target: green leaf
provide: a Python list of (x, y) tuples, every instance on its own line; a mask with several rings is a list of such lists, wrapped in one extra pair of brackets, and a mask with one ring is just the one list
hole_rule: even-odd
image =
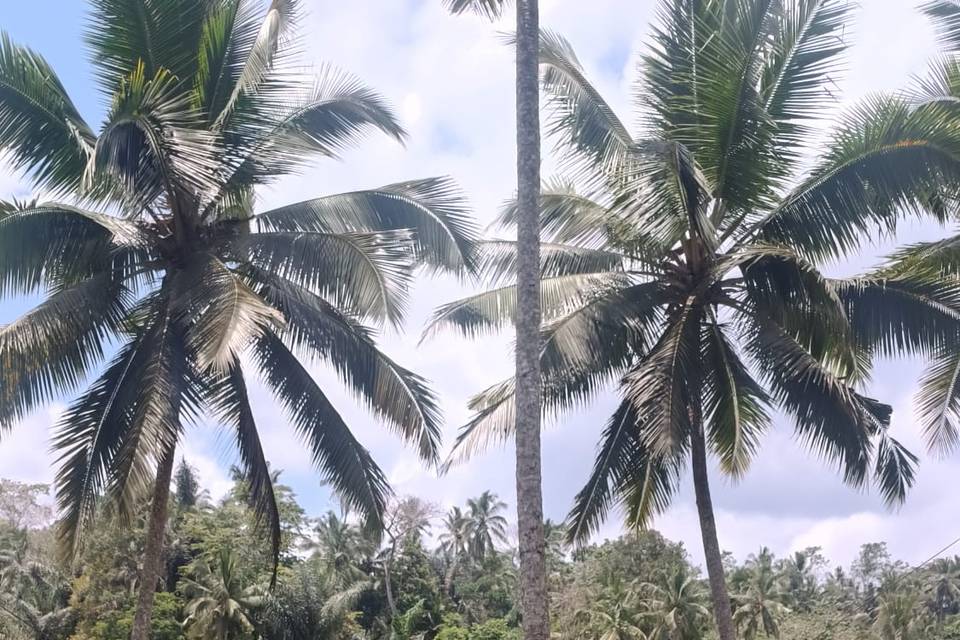
[(469, 214), (469, 209), (456, 185), (448, 178), (429, 178), (391, 185), (376, 189), (334, 195), (282, 207), (256, 216), (255, 225), (262, 231), (298, 231), (340, 233), (412, 231), (414, 237), (414, 250), (417, 261), (433, 268), (461, 272), (474, 268), (478, 235)]
[(345, 506), (357, 511), (375, 529), (382, 527), (384, 510), (390, 491), (386, 478), (367, 451), (355, 438), (339, 414), (303, 367), (275, 334), (268, 333), (257, 340), (254, 351), (262, 376), (288, 414), (289, 418), (308, 448), (317, 469), (334, 488)]
[(35, 185), (40, 188), (52, 190), (57, 195), (76, 192), (82, 185), (84, 173), (95, 142), (95, 136), (72, 103), (60, 81), (46, 61), (39, 55), (27, 48), (14, 44), (3, 31), (0, 35), (0, 150), (6, 151), (13, 167), (18, 170), (28, 171)]

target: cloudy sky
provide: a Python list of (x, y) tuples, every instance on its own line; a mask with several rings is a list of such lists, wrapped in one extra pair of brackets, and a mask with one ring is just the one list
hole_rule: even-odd
[[(510, 22), (492, 25), (471, 17), (451, 18), (440, 9), (441, 0), (304, 0), (308, 13), (301, 27), (310, 65), (328, 62), (354, 73), (392, 100), (411, 136), (406, 148), (373, 137), (339, 163), (326, 162), (259, 195), (261, 209), (320, 195), (435, 175), (453, 175), (469, 195), (479, 221), (485, 225), (514, 188), (512, 55), (499, 38)], [(849, 563), (861, 543), (885, 539), (899, 558), (918, 563), (960, 535), (960, 507), (953, 485), (960, 476), (960, 456), (946, 461), (923, 456), (918, 482), (907, 506), (897, 513), (886, 512), (876, 494), (856, 492), (844, 486), (836, 472), (792, 441), (790, 424), (779, 419), (748, 477), (736, 485), (716, 477), (714, 491), (721, 545), (741, 558), (766, 544), (779, 554), (817, 544), (834, 560)], [(426, 280), (418, 283), (406, 332), (383, 335), (382, 342), (389, 354), (434, 381), (445, 411), (448, 443), (468, 415), (466, 400), (473, 393), (511, 374), (510, 337), (471, 343), (444, 334), (418, 346), (419, 335), (432, 308), (465, 293), (462, 285), (452, 281)], [(631, 122), (629, 99), (637, 52), (642, 48), (653, 11), (654, 0), (541, 0), (544, 25), (571, 39), (589, 74), (626, 122)], [(851, 45), (846, 75), (836, 78), (836, 92), (848, 105), (873, 92), (898, 89), (934, 55), (930, 28), (908, 0), (861, 0), (854, 24), (845, 37)], [(438, 480), (344, 393), (330, 394), (388, 474), (398, 493), (416, 493), (446, 508), (489, 488), (513, 503), (512, 451), (489, 452)], [(1, 28), (46, 56), (90, 123), (100, 122), (104, 112), (81, 41), (84, 1), (33, 0), (4, 5)], [(544, 435), (545, 508), (550, 517), (562, 520), (592, 463), (596, 439), (615, 403), (603, 397), (594, 404), (555, 423)], [(263, 388), (253, 389), (255, 411), (269, 457), (312, 515), (328, 508), (330, 498), (313, 473), (308, 456)], [(63, 404), (55, 404), (31, 416), (0, 442), (0, 477), (49, 482), (55, 473), (47, 438)], [(869, 391), (895, 406), (894, 433), (917, 452), (923, 451), (912, 404), (921, 367), (918, 362), (881, 362)], [(181, 450), (215, 497), (229, 486), (226, 471), (234, 455), (213, 426), (193, 430)], [(672, 511), (655, 525), (667, 536), (684, 542), (695, 560), (702, 558), (692, 492), (687, 486)], [(28, 184), (5, 168), (0, 158), (0, 198), (32, 195)], [(853, 261), (831, 266), (836, 273), (851, 273), (870, 264), (890, 246), (879, 240), (873, 250)], [(4, 301), (0, 309), (0, 324), (9, 322), (28, 309), (28, 301)], [(913, 224), (901, 238), (933, 238), (945, 231)], [(332, 373), (318, 369), (316, 376), (326, 389), (340, 389)], [(614, 515), (602, 535), (617, 535), (621, 523)], [(545, 174), (554, 165), (548, 157)]]

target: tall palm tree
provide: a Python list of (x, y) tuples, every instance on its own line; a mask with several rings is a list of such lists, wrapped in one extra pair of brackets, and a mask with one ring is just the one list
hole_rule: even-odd
[(701, 636), (702, 623), (709, 618), (709, 611), (706, 605), (708, 599), (699, 581), (682, 570), (678, 570), (670, 576), (666, 576), (660, 584), (649, 583), (642, 586), (645, 591), (646, 617), (652, 621), (653, 628), (648, 635), (648, 640), (698, 640)]
[[(521, 578), (521, 598), (524, 614), (522, 622), (525, 640), (548, 640), (550, 632), (547, 574), (543, 518), (541, 432), (542, 378), (540, 366), (542, 309), (539, 270), (541, 247), (541, 229), (539, 212), (541, 196), (541, 139), (538, 79), (539, 0), (516, 0), (516, 129), (517, 151), (517, 217), (516, 302), (511, 319), (516, 327), (515, 358), (516, 409), (514, 415), (518, 538)], [(502, 13), (509, 0), (443, 0), (454, 14), (471, 10), (495, 17)]]
[(339, 580), (341, 585), (353, 584), (363, 576), (358, 564), (372, 555), (372, 548), (359, 529), (330, 511), (318, 520), (315, 529), (317, 539), (312, 545), (329, 574)]
[(948, 615), (955, 614), (960, 610), (960, 557), (938, 559), (929, 565), (924, 583), (924, 591), (927, 597), (928, 607), (933, 613), (938, 624), (942, 624)]
[(202, 563), (196, 568), (194, 578), (186, 580), (185, 590), (191, 598), (185, 609), (186, 617), (184, 625), (189, 637), (205, 640), (238, 640), (245, 637), (254, 630), (250, 615), (265, 604), (265, 585), (245, 583), (236, 556), (228, 549), (222, 549), (213, 567)]
[(438, 537), (440, 549), (448, 564), (444, 579), (446, 591), (452, 595), (454, 582), (462, 559), (468, 555), (468, 519), (460, 507), (454, 506), (443, 519), (441, 524), (442, 530)]
[(507, 540), (507, 519), (501, 514), (506, 508), (506, 504), (499, 500), (497, 496), (489, 491), (486, 491), (478, 497), (467, 501), (468, 512), (466, 516), (465, 531), (468, 546), (473, 558), (481, 562), (487, 557), (495, 552), (497, 544), (505, 544)]
[(784, 603), (785, 594), (781, 591), (778, 578), (772, 568), (772, 556), (766, 548), (750, 564), (750, 578), (747, 584), (745, 593), (736, 595), (734, 599), (737, 605), (734, 615), (734, 622), (742, 632), (744, 640), (754, 640), (761, 633), (767, 636), (780, 638), (780, 623), (784, 615), (790, 612)]
[[(603, 433), (594, 469), (571, 514), (573, 539), (588, 538), (614, 504), (624, 507), (630, 525), (642, 525), (670, 506), (686, 464), (692, 465), (696, 500), (720, 640), (733, 640), (734, 631), (708, 478), (708, 454), (733, 478), (745, 474), (770, 423), (771, 407), (792, 415), (798, 440), (841, 470), (847, 483), (860, 487), (874, 475), (887, 502), (901, 501), (913, 481), (915, 458), (888, 434), (891, 408), (861, 393), (872, 353), (901, 353), (916, 341), (957, 333), (957, 304), (932, 285), (874, 275), (853, 280), (827, 279), (817, 265), (851, 251), (875, 227), (891, 228), (906, 213), (931, 208), (960, 179), (960, 129), (941, 128), (942, 117), (898, 98), (874, 97), (851, 111), (841, 122), (810, 173), (800, 174), (800, 163), (817, 141), (807, 120), (833, 104), (829, 77), (841, 61), (849, 7), (843, 0), (745, 0), (741, 2), (663, 0), (636, 92), (641, 130), (636, 138), (586, 77), (570, 45), (557, 35), (543, 34), (540, 56), (544, 87), (552, 113), (549, 125), (566, 153), (565, 177), (548, 183), (540, 210), (546, 235), (542, 261), (544, 413), (554, 415), (587, 401), (615, 382), (622, 402)], [(492, 290), (440, 307), (427, 333), (449, 326), (475, 337), (511, 322), (519, 298), (514, 279), (519, 251), (514, 241), (491, 241), (480, 263)], [(517, 403), (515, 382), (509, 379), (479, 394), (471, 403), (477, 414), (461, 431), (453, 463), (512, 436)], [(518, 221), (518, 204), (508, 203), (499, 221), (506, 226)]]
[(318, 468), (345, 502), (377, 526), (389, 492), (386, 478), (295, 354), (305, 354), (329, 363), (361, 401), (412, 444), (429, 464), (438, 460), (439, 408), (425, 381), (378, 350), (372, 325), (399, 325), (416, 265), (458, 273), (472, 266), (474, 231), (459, 193), (449, 179), (433, 178), (315, 199), (256, 214), (256, 190), (325, 157), (331, 158), (374, 130), (401, 141), (406, 134), (383, 99), (349, 75), (324, 67), (315, 83), (304, 84), (292, 55), (298, 1), (274, 0), (265, 9), (255, 0), (92, 0), (87, 41), (96, 64), (96, 79), (112, 104), (98, 136), (84, 120), (42, 56), (0, 34), (0, 149), (55, 201), (19, 206), (0, 214), (0, 297), (49, 294), (43, 304), (0, 331), (0, 434), (36, 407), (73, 391), (107, 359), (103, 372), (63, 415), (54, 440), (62, 465), (57, 478), (63, 548), (74, 551), (102, 493), (127, 515), (155, 479), (133, 639), (145, 639), (159, 569), (175, 447), (186, 425), (207, 412), (232, 432), (253, 500), (279, 549), (280, 531), (270, 475), (248, 399), (247, 372), (258, 372), (287, 413)]

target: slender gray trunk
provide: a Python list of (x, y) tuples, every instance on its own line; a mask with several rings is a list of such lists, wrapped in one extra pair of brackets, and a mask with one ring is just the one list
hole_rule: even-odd
[(694, 484), (702, 538), (716, 623), (720, 640), (735, 640), (735, 632), (726, 580), (718, 538), (709, 485), (705, 438), (700, 410), (691, 410), (692, 424), (691, 449)]
[(542, 495), (541, 440), (540, 304), (540, 200), (541, 178), (539, 99), (539, 16), (537, 0), (517, 0), (517, 41), (516, 64), (518, 209), (518, 248), (516, 340), (516, 475), (523, 629), (525, 640), (548, 640), (550, 631), (546, 577)]
[(169, 491), (173, 470), (175, 454), (175, 447), (171, 446), (160, 462), (154, 487), (151, 509), (148, 522), (143, 562), (140, 578), (140, 588), (135, 615), (131, 632), (131, 640), (146, 640), (150, 638), (151, 619), (155, 593), (162, 567), (164, 541), (168, 510)]

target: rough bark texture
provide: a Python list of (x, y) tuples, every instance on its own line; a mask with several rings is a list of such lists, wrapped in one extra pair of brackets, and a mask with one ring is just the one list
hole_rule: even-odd
[(541, 377), (539, 361), (540, 353), (540, 232), (539, 211), (541, 179), (540, 173), (539, 66), (539, 20), (537, 0), (517, 0), (517, 92), (518, 228), (518, 302), (516, 322), (516, 474), (523, 629), (525, 640), (549, 640), (549, 617), (546, 579), (541, 470)]
[(147, 526), (147, 532), (137, 605), (131, 632), (131, 640), (146, 640), (150, 638), (151, 619), (156, 587), (161, 574), (165, 531), (168, 511), (169, 491), (174, 466), (175, 450), (172, 446), (160, 463), (154, 487), (151, 509)]
[(692, 451), (692, 463), (696, 500), (715, 618), (720, 640), (735, 640), (735, 633), (721, 552), (718, 540), (715, 520), (709, 486), (705, 438), (703, 429), (702, 418), (698, 413), (691, 412), (695, 418), (692, 425), (691, 445)]

